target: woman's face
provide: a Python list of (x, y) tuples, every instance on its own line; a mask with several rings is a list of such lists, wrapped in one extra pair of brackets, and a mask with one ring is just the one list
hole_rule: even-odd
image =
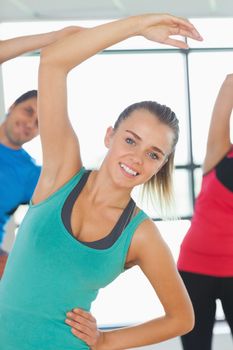
[(152, 176), (158, 172), (165, 163), (172, 147), (174, 135), (172, 130), (167, 125), (163, 124), (152, 114), (149, 111), (142, 109), (135, 111), (119, 125), (118, 129), (114, 132), (113, 128), (108, 128), (105, 139), (105, 145), (109, 150), (105, 160), (110, 175), (118, 185), (123, 187), (132, 188), (137, 185), (147, 182)]

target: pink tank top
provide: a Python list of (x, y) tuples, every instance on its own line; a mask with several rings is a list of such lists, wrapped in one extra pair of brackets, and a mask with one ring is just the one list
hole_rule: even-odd
[(195, 209), (190, 228), (187, 233), (182, 243), (178, 263), (178, 270), (221, 277), (233, 276), (233, 146), (226, 156), (217, 164), (215, 168), (205, 175), (203, 177), (201, 190), (195, 204)]

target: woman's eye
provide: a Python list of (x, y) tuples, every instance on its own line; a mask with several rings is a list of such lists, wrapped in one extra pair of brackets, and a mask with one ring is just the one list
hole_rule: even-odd
[(135, 144), (135, 142), (131, 137), (130, 139), (129, 137), (125, 139), (126, 143), (131, 144)]
[(155, 152), (150, 152), (148, 153), (149, 157), (153, 160), (155, 160), (159, 159), (159, 158)]

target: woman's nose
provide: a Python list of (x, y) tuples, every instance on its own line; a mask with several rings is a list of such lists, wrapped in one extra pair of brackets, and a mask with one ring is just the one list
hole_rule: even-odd
[(131, 161), (136, 164), (140, 164), (140, 166), (143, 162), (143, 156), (142, 152), (138, 151), (136, 153), (136, 151), (132, 153), (131, 156)]

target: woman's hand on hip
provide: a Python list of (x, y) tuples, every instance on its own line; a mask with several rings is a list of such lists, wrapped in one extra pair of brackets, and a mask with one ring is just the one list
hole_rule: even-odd
[(73, 334), (75, 336), (86, 342), (89, 347), (93, 350), (99, 350), (101, 349), (100, 344), (102, 343), (103, 339), (103, 334), (99, 329), (98, 331), (96, 320), (92, 315), (91, 313), (83, 310), (79, 308), (75, 308), (66, 314), (67, 318), (66, 317), (65, 323), (69, 325), (71, 327), (71, 331)]

